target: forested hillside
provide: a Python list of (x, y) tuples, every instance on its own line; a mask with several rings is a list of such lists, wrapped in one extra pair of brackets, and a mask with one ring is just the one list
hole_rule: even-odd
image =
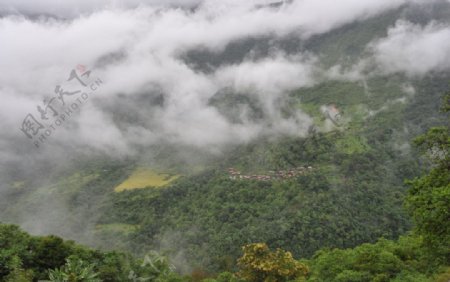
[[(380, 238), (373, 244), (366, 243), (353, 248), (325, 248), (316, 252), (311, 259), (295, 260), (291, 253), (278, 248), (274, 251), (269, 249), (266, 243), (258, 243), (246, 244), (238, 253), (242, 256), (236, 261), (228, 258), (233, 257), (233, 249), (223, 250), (223, 266), (227, 271), (221, 273), (209, 272), (199, 268), (192, 271), (190, 275), (180, 276), (175, 266), (155, 252), (142, 253), (143, 259), (137, 260), (128, 254), (113, 252), (106, 253), (81, 247), (54, 236), (40, 237), (32, 237), (11, 225), (0, 225), (1, 250), (0, 255), (0, 278), (5, 281), (33, 281), (40, 278), (55, 281), (199, 281), (209, 282), (310, 281), (430, 281), (446, 282), (450, 277), (450, 247), (449, 242), (450, 226), (449, 222), (450, 178), (449, 163), (450, 131), (448, 126), (431, 128), (427, 133), (414, 140), (416, 146), (422, 150), (432, 168), (424, 175), (407, 182), (410, 188), (404, 204), (415, 224), (413, 231), (395, 241)], [(446, 96), (443, 109), (446, 112), (450, 111), (450, 96)], [(183, 240), (186, 245), (190, 241), (180, 236), (177, 240)], [(280, 243), (266, 240), (272, 246)], [(267, 185), (259, 188), (268, 189), (273, 188)], [(151, 206), (158, 206), (158, 202), (151, 202)], [(225, 225), (228, 218), (220, 218)], [(328, 232), (323, 230), (317, 236)], [(296, 245), (288, 246), (295, 250)], [(189, 214), (186, 209), (182, 214)], [(248, 234), (240, 235), (251, 238)], [(162, 196), (156, 194), (155, 199)], [(190, 235), (188, 230), (184, 235)]]
[(101, 1), (34, 5), (6, 0), (0, 8), (0, 76), (0, 94), (6, 106), (0, 113), (1, 128), (15, 128), (0, 134), (0, 282), (54, 281), (261, 282), (340, 281), (450, 282), (450, 174), (449, 170), (450, 8), (449, 0), (346, 0), (238, 1), (230, 0), (148, 1)]

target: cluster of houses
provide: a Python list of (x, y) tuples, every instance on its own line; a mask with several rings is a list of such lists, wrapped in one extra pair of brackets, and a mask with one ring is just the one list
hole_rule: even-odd
[(309, 166), (305, 167), (301, 166), (294, 169), (286, 170), (270, 171), (266, 174), (252, 175), (244, 175), (239, 171), (233, 168), (228, 168), (228, 172), (230, 180), (250, 180), (250, 179), (262, 181), (266, 181), (282, 179), (286, 179), (296, 177), (300, 175), (303, 175), (313, 170), (313, 167)]

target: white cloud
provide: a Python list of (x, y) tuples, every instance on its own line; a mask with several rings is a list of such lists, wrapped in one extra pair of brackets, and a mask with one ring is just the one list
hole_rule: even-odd
[[(47, 0), (38, 5), (28, 1), (5, 1), (0, 4), (0, 11), (33, 14), (49, 13), (70, 20), (48, 19), (32, 19), (15, 15), (7, 15), (0, 18), (0, 96), (13, 106), (3, 111), (2, 126), (17, 128), (28, 111), (36, 114), (36, 106), (46, 98), (53, 96), (55, 85), (64, 83), (71, 69), (78, 64), (97, 67), (93, 72), (105, 82), (101, 88), (72, 120), (73, 126), (61, 130), (51, 137), (58, 144), (121, 152), (135, 152), (134, 146), (152, 144), (156, 142), (169, 142), (200, 147), (217, 147), (231, 143), (246, 142), (262, 134), (305, 134), (312, 120), (299, 111), (288, 117), (281, 115), (284, 99), (290, 90), (315, 84), (316, 59), (310, 54), (287, 55), (275, 50), (263, 58), (254, 59), (250, 54), (243, 60), (231, 65), (223, 64), (208, 73), (200, 72), (180, 58), (189, 50), (209, 50), (218, 56), (229, 42), (251, 38), (278, 38), (289, 34), (303, 38), (326, 32), (350, 22), (367, 18), (412, 1), (402, 0), (320, 0), (300, 0), (285, 4), (278, 8), (258, 7), (264, 1), (212, 0), (182, 2), (178, 1), (65, 1)], [(224, 87), (255, 98), (263, 108), (266, 120), (253, 121), (244, 118), (240, 124), (231, 122), (209, 103), (209, 99)], [(18, 130), (2, 133), (1, 139), (13, 140), (26, 137)], [(117, 110), (125, 109), (120, 94), (127, 98), (126, 118), (117, 121)], [(164, 97), (161, 105), (144, 104), (158, 92)], [(196, 9), (186, 9), (173, 6), (197, 5)], [(384, 45), (380, 41), (379, 50), (385, 50)], [(136, 123), (126, 122), (127, 117)]]
[(396, 23), (395, 26), (389, 29), (387, 37), (383, 38), (372, 43), (371, 48), (376, 61), (384, 71), (390, 73), (403, 72), (409, 75), (423, 75), (432, 71), (446, 71), (450, 69), (450, 26), (446, 24), (432, 23), (422, 26), (401, 20)]

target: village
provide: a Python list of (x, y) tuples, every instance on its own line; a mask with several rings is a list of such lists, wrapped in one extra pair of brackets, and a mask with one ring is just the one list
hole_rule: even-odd
[(242, 173), (234, 168), (228, 168), (229, 179), (234, 180), (250, 180), (267, 181), (285, 179), (293, 178), (298, 176), (307, 174), (313, 170), (313, 167), (309, 166), (301, 166), (294, 169), (286, 170), (270, 171), (269, 170), (267, 174), (249, 175), (242, 174)]

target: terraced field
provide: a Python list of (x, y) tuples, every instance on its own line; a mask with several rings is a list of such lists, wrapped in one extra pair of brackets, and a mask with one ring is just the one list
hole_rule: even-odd
[(152, 169), (148, 168), (138, 168), (123, 182), (114, 189), (115, 192), (120, 192), (126, 190), (139, 189), (143, 188), (156, 187), (162, 187), (167, 185), (171, 182), (179, 177), (179, 175), (169, 174), (171, 173), (158, 172)]

